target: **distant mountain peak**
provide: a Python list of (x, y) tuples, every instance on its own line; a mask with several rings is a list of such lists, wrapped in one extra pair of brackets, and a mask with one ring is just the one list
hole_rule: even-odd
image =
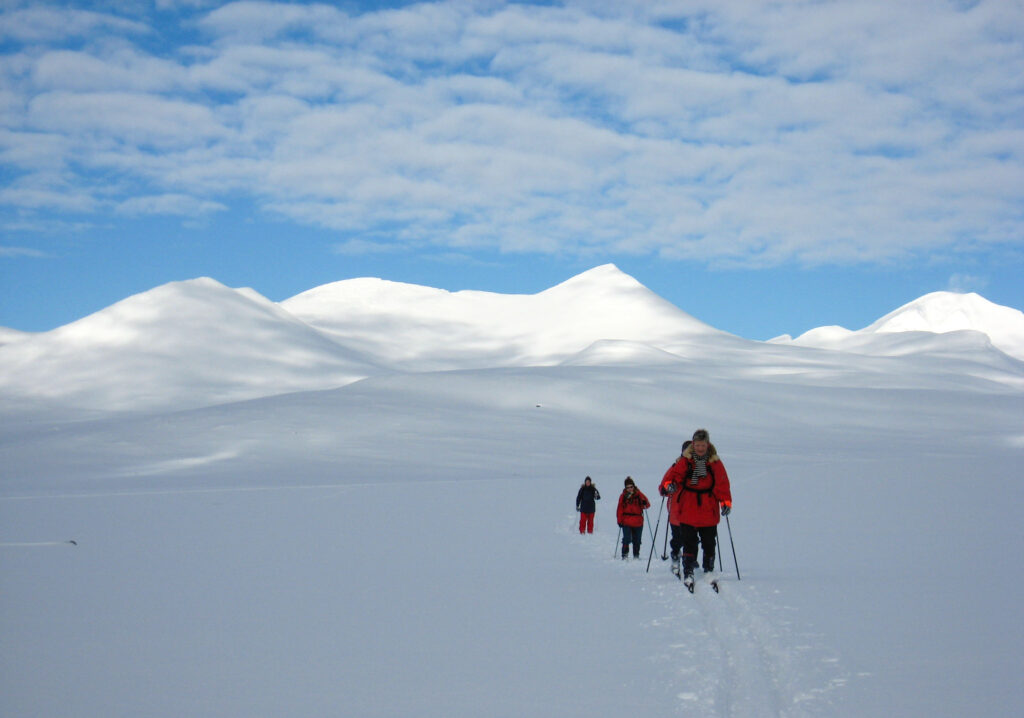
[(618, 290), (630, 290), (641, 289), (649, 291), (643, 284), (633, 277), (619, 269), (615, 264), (609, 263), (584, 271), (550, 288), (546, 292), (558, 291), (570, 288), (604, 288)]
[(863, 330), (869, 332), (926, 331), (942, 333), (967, 329), (985, 331), (989, 328), (1013, 324), (1017, 319), (1024, 320), (1024, 314), (1016, 310), (998, 305), (975, 293), (959, 293), (948, 291), (939, 291), (930, 293), (908, 303), (884, 316)]
[[(962, 348), (965, 344), (965, 337), (953, 335), (965, 332), (974, 332), (985, 336), (995, 348), (1013, 357), (1024, 360), (1024, 313), (1012, 308), (996, 304), (975, 293), (959, 293), (947, 291), (937, 291), (922, 296), (885, 315), (870, 325), (856, 332), (839, 327), (821, 327), (810, 330), (792, 342), (797, 344), (825, 348), (856, 350), (869, 353), (874, 350), (891, 351), (893, 335), (917, 333), (925, 335), (944, 335), (950, 347)], [(934, 351), (936, 343), (923, 336), (919, 344), (923, 350)]]
[(167, 283), (127, 298), (69, 324), (2, 346), (0, 389), (16, 396), (59, 398), (72, 406), (118, 409), (185, 408), (287, 392), (309, 390), (356, 381), (378, 371), (370, 360), (322, 335), (252, 289), (236, 290), (205, 277)]
[(609, 279), (616, 279), (625, 278), (633, 282), (637, 282), (634, 278), (624, 272), (613, 263), (607, 263), (584, 271), (570, 278), (563, 283), (582, 281), (599, 281)]
[(518, 365), (554, 365), (600, 340), (622, 340), (646, 343), (669, 350), (687, 337), (725, 334), (695, 319), (663, 299), (613, 264), (602, 264), (536, 294), (506, 294), (468, 290), (454, 292), (377, 280), (351, 279), (318, 287), (281, 302), (281, 306), (313, 327), (403, 370), (427, 370)]

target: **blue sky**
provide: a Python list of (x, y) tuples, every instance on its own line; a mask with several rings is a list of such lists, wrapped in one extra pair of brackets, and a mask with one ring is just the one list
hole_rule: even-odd
[(759, 340), (833, 323), (856, 329), (932, 290), (975, 291), (1000, 304), (1024, 309), (1024, 7), (1016, 0), (972, 2), (766, 2), (719, 0), (629, 2), (231, 3), (179, 0), (54, 3), (12, 1), (0, 11), (0, 326), (31, 331), (48, 330), (168, 281), (208, 275), (230, 286), (248, 286), (277, 301), (330, 281), (366, 275), (445, 288), (534, 293), (610, 261), (686, 311), (721, 329)]

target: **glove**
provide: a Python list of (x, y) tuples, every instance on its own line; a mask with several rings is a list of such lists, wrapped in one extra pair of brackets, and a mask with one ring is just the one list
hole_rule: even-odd
[(670, 495), (675, 492), (677, 488), (675, 483), (670, 483), (668, 486), (664, 487), (663, 492), (664, 495)]
[(580, 506), (577, 506), (576, 508), (577, 512), (580, 512), (581, 510)]
[(721, 516), (729, 516), (731, 512), (731, 505), (727, 504), (722, 504), (721, 509)]

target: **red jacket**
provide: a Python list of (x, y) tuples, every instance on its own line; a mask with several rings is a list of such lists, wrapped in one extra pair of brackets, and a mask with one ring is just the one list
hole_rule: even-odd
[[(685, 524), (696, 527), (716, 526), (720, 521), (720, 504), (732, 505), (729, 480), (726, 470), (712, 445), (708, 449), (707, 476), (699, 478), (696, 484), (691, 484), (688, 476), (693, 465), (693, 453), (692, 446), (688, 446), (682, 455), (666, 473), (659, 487), (659, 492), (664, 496), (668, 496), (670, 524)], [(668, 493), (667, 489), (671, 485), (675, 486), (674, 492)]]
[(644, 522), (644, 510), (650, 507), (650, 502), (643, 493), (636, 489), (630, 498), (624, 489), (619, 499), (617, 511), (617, 523), (622, 526), (635, 527), (642, 527)]

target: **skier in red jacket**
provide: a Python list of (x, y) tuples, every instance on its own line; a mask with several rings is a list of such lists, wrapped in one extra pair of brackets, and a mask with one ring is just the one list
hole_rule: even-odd
[(680, 551), (682, 555), (683, 578), (691, 585), (697, 561), (698, 541), (703, 550), (702, 566), (705, 572), (714, 571), (717, 528), (721, 515), (728, 515), (731, 510), (732, 500), (728, 475), (705, 429), (698, 429), (693, 435), (692, 442), (688, 442), (676, 463), (667, 470), (658, 491), (669, 499), (669, 521), (672, 533), (671, 545), (672, 571), (676, 576), (680, 576)]
[(646, 496), (636, 488), (634, 480), (628, 476), (624, 482), (624, 489), (619, 499), (617, 511), (617, 521), (622, 531), (622, 559), (624, 560), (628, 558), (630, 543), (633, 547), (633, 558), (640, 559), (640, 547), (644, 522), (644, 510), (650, 507), (650, 503)]

